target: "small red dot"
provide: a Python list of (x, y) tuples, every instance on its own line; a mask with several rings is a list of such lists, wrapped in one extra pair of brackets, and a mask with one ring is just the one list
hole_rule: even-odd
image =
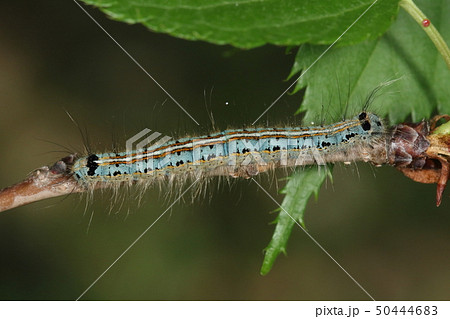
[(425, 18), (422, 22), (423, 27), (427, 27), (431, 24), (430, 20), (426, 19)]

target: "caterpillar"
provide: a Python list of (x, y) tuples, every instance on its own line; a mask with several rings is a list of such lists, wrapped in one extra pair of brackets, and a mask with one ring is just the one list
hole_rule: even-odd
[(197, 137), (189, 137), (163, 143), (157, 143), (149, 147), (117, 153), (95, 153), (76, 159), (70, 171), (80, 185), (87, 187), (100, 184), (112, 184), (150, 180), (175, 179), (179, 176), (201, 177), (212, 176), (225, 176), (249, 178), (272, 168), (301, 166), (314, 164), (323, 165), (327, 163), (363, 161), (379, 165), (386, 162), (387, 150), (380, 152), (380, 148), (374, 145), (386, 147), (386, 129), (381, 119), (375, 114), (364, 111), (353, 118), (328, 125), (308, 127), (260, 128), (230, 129), (213, 134)]

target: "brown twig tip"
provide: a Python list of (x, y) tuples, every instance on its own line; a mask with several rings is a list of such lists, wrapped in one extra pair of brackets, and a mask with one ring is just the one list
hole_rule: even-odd
[(76, 154), (72, 154), (58, 161), (51, 167), (44, 166), (35, 170), (23, 181), (12, 186), (0, 190), (0, 212), (40, 200), (84, 191), (84, 190), (69, 173), (69, 166), (73, 164)]
[(430, 122), (422, 121), (419, 123), (405, 123), (397, 125), (394, 129), (391, 141), (391, 152), (390, 163), (403, 173), (406, 176), (417, 182), (424, 183), (437, 183), (436, 200), (437, 207), (441, 204), (442, 198), (450, 173), (450, 135), (446, 132), (436, 134), (437, 126), (437, 122), (442, 119), (449, 121), (450, 116), (446, 115), (437, 115)]

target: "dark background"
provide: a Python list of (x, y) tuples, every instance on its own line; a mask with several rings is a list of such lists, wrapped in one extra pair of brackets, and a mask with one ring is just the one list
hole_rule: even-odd
[[(247, 51), (182, 40), (151, 32), (141, 27), (110, 21), (96, 10), (88, 9), (98, 20), (201, 124), (200, 129), (71, 1), (16, 1), (0, 3), (0, 188), (20, 180), (37, 167), (52, 163), (64, 155), (64, 147), (82, 151), (83, 142), (79, 131), (66, 114), (70, 113), (82, 128), (86, 128), (93, 148), (103, 152), (146, 127), (171, 136), (202, 133), (211, 129), (205, 105), (213, 112), (218, 129), (249, 124), (288, 86), (286, 81), (296, 53), (286, 54), (286, 48), (269, 46)], [(206, 186), (207, 194), (192, 201), (191, 195), (175, 205), (83, 298), (94, 300), (190, 300), (201, 299), (238, 300), (267, 299), (272, 300), (369, 299), (298, 227), (294, 229), (288, 245), (288, 257), (280, 256), (271, 272), (266, 276), (259, 275), (263, 249), (269, 242), (274, 226), (269, 224), (275, 218), (273, 202), (251, 181), (239, 180), (230, 184), (214, 180)], [(306, 213), (306, 223), (310, 232), (349, 273), (377, 300), (450, 299), (450, 294), (450, 201), (447, 191), (441, 208), (435, 208), (435, 186), (413, 183), (391, 167), (374, 168), (365, 163), (348, 167), (336, 166), (333, 184), (329, 180), (320, 192), (318, 201), (311, 200)], [(76, 195), (39, 202), (0, 214), (0, 300), (74, 300), (171, 204), (175, 194), (166, 198), (167, 189), (152, 188), (145, 193), (143, 203), (139, 206), (133, 194), (124, 193), (118, 203), (112, 204), (110, 193), (96, 193), (86, 208), (86, 198)], [(259, 123), (284, 123), (292, 121), (302, 95), (285, 96)], [(271, 176), (260, 178), (261, 183), (281, 202), (276, 190), (284, 183)]]

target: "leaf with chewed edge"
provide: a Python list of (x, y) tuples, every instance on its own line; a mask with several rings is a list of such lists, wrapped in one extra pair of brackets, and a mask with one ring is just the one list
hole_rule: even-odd
[(304, 228), (304, 222), (303, 218), (305, 209), (309, 199), (313, 193), (317, 199), (320, 188), (328, 175), (331, 179), (331, 166), (312, 166), (298, 171), (288, 178), (288, 182), (284, 188), (279, 193), (286, 194), (279, 210), (279, 214), (275, 221), (276, 227), (269, 245), (266, 247), (264, 259), (260, 272), (262, 275), (266, 275), (271, 269), (277, 257), (281, 252), (285, 254), (287, 243), (294, 225), (298, 222)]

